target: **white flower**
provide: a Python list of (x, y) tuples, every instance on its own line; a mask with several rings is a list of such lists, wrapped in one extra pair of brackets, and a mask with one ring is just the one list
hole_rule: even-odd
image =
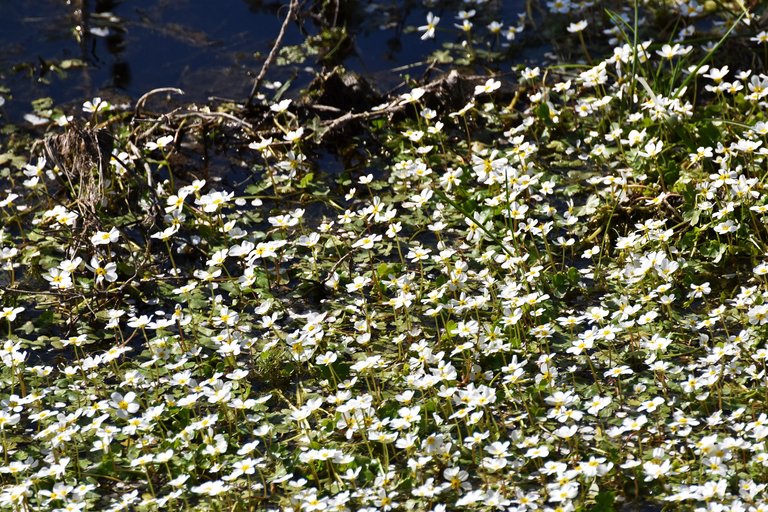
[(665, 476), (670, 473), (671, 469), (671, 464), (669, 460), (666, 460), (660, 465), (650, 461), (643, 463), (643, 469), (646, 475), (645, 481), (651, 481)]
[(555, 0), (547, 2), (547, 6), (550, 12), (555, 13), (567, 13), (571, 10), (572, 6), (570, 0)]
[(279, 113), (283, 112), (287, 110), (292, 101), (291, 99), (284, 99), (277, 103), (270, 106), (270, 110), (274, 112)]
[(117, 415), (122, 418), (127, 418), (139, 410), (139, 404), (135, 402), (136, 396), (134, 392), (129, 392), (124, 395), (118, 392), (113, 392), (111, 396), (111, 406), (114, 408)]
[(97, 283), (101, 283), (105, 280), (109, 282), (115, 282), (117, 279), (117, 275), (116, 271), (117, 267), (115, 263), (111, 262), (102, 265), (102, 264), (98, 257), (95, 256), (91, 259), (89, 268), (94, 271)]
[(7, 411), (0, 411), (0, 430), (4, 430), (6, 426), (11, 426), (19, 423), (20, 419), (20, 414), (12, 414)]
[(691, 291), (688, 296), (694, 298), (700, 298), (704, 295), (708, 295), (711, 291), (710, 282), (705, 282), (699, 285), (695, 284), (690, 284)]
[(92, 100), (84, 102), (82, 107), (84, 112), (91, 113), (109, 110), (112, 108), (112, 105), (108, 102), (99, 97), (94, 97)]
[(8, 193), (8, 194), (5, 199), (1, 200), (0, 201), (0, 207), (5, 207), (11, 205), (15, 199), (16, 199), (20, 196), (19, 195), (14, 193)]
[(270, 138), (264, 139), (263, 138), (258, 141), (251, 142), (248, 147), (255, 150), (262, 151), (266, 150), (272, 143), (274, 139)]
[(145, 148), (151, 151), (151, 150), (160, 149), (164, 148), (174, 140), (174, 138), (172, 135), (169, 135), (158, 138), (156, 141), (151, 141), (145, 144)]
[(644, 151), (639, 152), (638, 154), (645, 157), (649, 158), (653, 158), (661, 152), (663, 148), (663, 141), (658, 141), (650, 140), (644, 147)]
[(353, 282), (346, 285), (347, 291), (351, 293), (359, 291), (363, 289), (367, 285), (371, 282), (372, 279), (361, 276), (356, 276), (353, 281)]
[(147, 326), (152, 320), (152, 316), (142, 315), (139, 318), (133, 317), (127, 322), (127, 326), (134, 328), (143, 328)]
[(199, 494), (204, 494), (210, 496), (216, 496), (222, 493), (227, 491), (230, 487), (221, 481), (217, 480), (218, 481), (206, 482), (198, 486), (196, 486), (191, 488), (192, 492)]
[(653, 412), (661, 405), (665, 403), (665, 399), (661, 397), (656, 397), (652, 399), (642, 402), (638, 409), (639, 412)]
[(44, 279), (48, 280), (51, 287), (59, 289), (66, 289), (72, 287), (73, 283), (72, 281), (70, 272), (65, 271), (57, 268), (50, 269), (48, 274), (43, 275)]
[(119, 231), (114, 227), (112, 227), (109, 232), (99, 231), (91, 237), (91, 243), (96, 246), (100, 245), (104, 245), (116, 242), (119, 237)]
[(668, 44), (664, 44), (661, 49), (656, 51), (656, 54), (664, 58), (672, 60), (676, 56), (681, 56), (686, 54), (692, 51), (692, 46), (687, 46), (683, 47), (679, 44), (675, 44), (673, 47)]
[(299, 127), (299, 128), (295, 130), (289, 131), (283, 137), (285, 141), (293, 143), (298, 141), (302, 138), (304, 131), (303, 127)]
[(588, 26), (588, 22), (586, 20), (582, 20), (576, 23), (572, 23), (567, 27), (567, 31), (570, 33), (578, 33), (582, 31)]
[(3, 318), (7, 319), (9, 322), (14, 321), (18, 313), (24, 311), (25, 307), (4, 307), (0, 313), (0, 319)]
[(202, 206), (204, 211), (208, 213), (216, 212), (219, 208), (229, 202), (234, 196), (234, 192), (228, 192), (212, 191), (207, 194), (195, 200), (195, 203)]
[(739, 228), (740, 224), (730, 219), (718, 224), (714, 226), (714, 230), (719, 234), (723, 234), (732, 233), (736, 232)]
[(426, 20), (426, 24), (418, 27), (418, 31), (424, 31), (421, 37), (422, 41), (423, 40), (434, 38), (435, 32), (436, 27), (440, 20), (440, 18), (436, 16), (431, 12), (428, 12)]
[(355, 242), (352, 246), (354, 248), (372, 249), (376, 243), (382, 239), (381, 235), (375, 234), (377, 235), (371, 235), (365, 236)]
[(768, 43), (768, 31), (761, 31), (755, 36), (750, 38), (750, 41), (757, 42), (763, 44)]
[(418, 101), (426, 92), (425, 89), (416, 87), (409, 92), (401, 94), (400, 97), (403, 103), (410, 103)]
[(599, 412), (610, 404), (612, 400), (608, 397), (595, 396), (586, 404), (589, 405), (587, 412), (592, 415), (596, 416)]
[(155, 233), (150, 236), (152, 238), (159, 239), (164, 241), (169, 239), (181, 228), (177, 225), (172, 225), (160, 232)]
[(533, 458), (543, 458), (549, 456), (549, 449), (545, 446), (539, 446), (541, 447), (532, 448), (528, 450), (525, 454), (526, 457)]
[(501, 82), (492, 78), (488, 78), (484, 85), (479, 85), (475, 86), (474, 93), (475, 96), (486, 93), (490, 93), (500, 88)]

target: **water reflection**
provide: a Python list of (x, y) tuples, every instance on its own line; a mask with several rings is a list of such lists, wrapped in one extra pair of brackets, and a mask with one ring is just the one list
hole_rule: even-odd
[(126, 30), (122, 19), (116, 17), (112, 14), (122, 2), (106, 0), (96, 0), (94, 12), (98, 15), (102, 15), (101, 19), (107, 18), (109, 22), (108, 26), (99, 28), (109, 31), (104, 39), (106, 50), (114, 57), (114, 61), (111, 65), (112, 82), (113, 86), (121, 89), (127, 89), (131, 82), (131, 64), (122, 58), (126, 45), (125, 38)]
[[(5, 108), (29, 111), (29, 101), (41, 96), (51, 96), (55, 103), (77, 102), (94, 95), (136, 98), (148, 90), (159, 87), (179, 87), (185, 90), (188, 100), (205, 101), (210, 94), (243, 99), (273, 42), (287, 9), (286, 0), (221, 0), (215, 3), (190, 0), (71, 0), (66, 4), (56, 0), (42, 0), (34, 2), (0, 1), (0, 43), (4, 50), (0, 56), (0, 80), (12, 89), (14, 101)], [(418, 33), (405, 32), (405, 26), (421, 24), (426, 14), (421, 2), (410, 0), (379, 1), (376, 12), (370, 10), (371, 2), (348, 0), (333, 2), (315, 2), (299, 22), (290, 25), (283, 45), (298, 45), (308, 36), (317, 36), (323, 26), (335, 25), (341, 37), (328, 43), (323, 63), (331, 66), (341, 62), (351, 70), (370, 75), (395, 76), (387, 70), (419, 61), (440, 47), (441, 41), (421, 42)], [(485, 3), (484, 8), (511, 24), (522, 9), (522, 0), (492, 1)], [(299, 81), (311, 79), (311, 74), (298, 67), (290, 71), (271, 68), (271, 77), (286, 80), (297, 74)], [(73, 58), (84, 60), (86, 67), (51, 74), (57, 64)], [(311, 59), (303, 65), (316, 65)]]

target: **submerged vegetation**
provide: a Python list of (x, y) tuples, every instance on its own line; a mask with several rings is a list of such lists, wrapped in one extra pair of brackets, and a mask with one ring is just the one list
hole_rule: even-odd
[[(400, 88), (386, 92), (341, 67), (334, 54), (354, 47), (343, 21), (350, 15), (396, 16), (392, 6), (333, 1), (285, 9), (286, 27), (308, 15), (324, 20), (328, 28), (299, 46), (275, 44), (249, 100), (181, 104), (174, 89), (155, 90), (129, 105), (92, 97), (79, 110), (42, 99), (34, 104), (36, 128), (6, 127), (0, 150), (0, 299), (0, 443), (0, 507), (11, 510), (288, 510), (301, 511), (456, 510), (559, 511), (665, 510), (768, 511), (768, 227), (766, 180), (768, 13), (760, 3), (675, 1), (621, 2), (531, 1), (516, 20), (499, 19), (495, 1), (425, 2), (429, 12), (422, 24), (404, 28), (435, 49), (422, 77), (406, 76)], [(317, 59), (317, 77), (301, 91), (268, 78), (284, 66)], [(548, 38), (552, 48), (538, 65), (515, 64), (524, 44)], [(233, 163), (229, 173), (216, 172), (221, 158)], [(438, 47), (431, 39), (441, 32), (451, 36)]]

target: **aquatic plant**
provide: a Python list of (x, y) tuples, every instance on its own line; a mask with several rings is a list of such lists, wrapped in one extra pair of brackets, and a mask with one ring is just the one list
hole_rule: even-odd
[[(756, 12), (738, 3), (652, 2), (601, 10), (591, 3), (559, 0), (530, 7), (514, 24), (494, 17), (494, 2), (477, 1), (432, 8), (425, 25), (412, 27), (428, 45), (442, 29), (456, 38), (434, 54), (434, 63), (501, 65), (493, 74), (453, 69), (382, 95), (379, 105), (360, 111), (316, 110), (295, 98), (270, 98), (257, 86), (251, 102), (165, 111), (146, 105), (156, 91), (130, 106), (93, 98), (61, 122), (47, 121), (39, 142), (9, 138), (3, 143), (2, 170), (0, 410), (0, 506), (12, 510), (150, 510), (177, 507), (193, 510), (619, 510), (631, 504), (662, 510), (764, 510), (768, 457), (767, 374), (768, 275), (765, 182), (767, 76), (758, 68), (766, 39)], [(549, 27), (568, 51), (553, 61), (509, 67), (519, 35), (535, 25)], [(212, 139), (228, 147), (233, 175), (211, 172), (195, 158)], [(350, 163), (334, 173), (320, 154), (331, 146)]]

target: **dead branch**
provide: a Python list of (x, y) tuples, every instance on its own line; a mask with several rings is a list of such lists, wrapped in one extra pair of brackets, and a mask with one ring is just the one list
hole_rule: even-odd
[(211, 120), (217, 118), (222, 118), (233, 122), (255, 134), (255, 130), (252, 124), (231, 114), (224, 112), (212, 112), (190, 111), (185, 111), (183, 112), (176, 113), (171, 117), (178, 118), (197, 117), (206, 120)]
[[(322, 123), (323, 131), (321, 139), (350, 122), (367, 120), (381, 117), (396, 113), (406, 108), (409, 103), (404, 101), (397, 97), (379, 109), (356, 113), (349, 112), (334, 119)], [(476, 77), (460, 77), (459, 73), (454, 70), (444, 76), (430, 82), (421, 87), (428, 93), (433, 93), (441, 89), (455, 88), (458, 84), (459, 80), (472, 80)]]
[(272, 48), (260, 71), (255, 80), (247, 102), (245, 106), (250, 106), (257, 93), (263, 79), (276, 56), (280, 47), (289, 23), (295, 17), (298, 6), (298, 0), (291, 0), (288, 13), (285, 18)]
[(162, 87), (149, 91), (140, 97), (136, 104), (134, 112), (134, 117), (139, 117), (139, 113), (147, 99), (153, 95), (166, 92), (172, 92), (181, 95), (185, 95), (184, 91), (178, 88), (168, 87)]

